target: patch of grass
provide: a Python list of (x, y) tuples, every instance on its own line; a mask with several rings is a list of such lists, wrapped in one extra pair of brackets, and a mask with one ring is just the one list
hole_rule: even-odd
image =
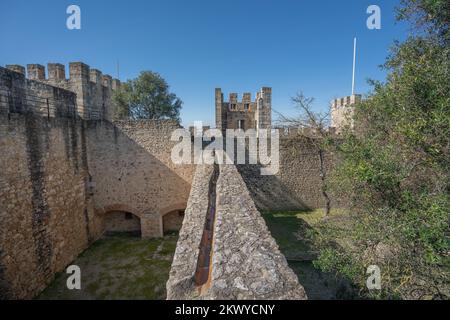
[(125, 234), (114, 235), (102, 238), (94, 243), (77, 258), (72, 264), (78, 265), (81, 270), (81, 290), (69, 290), (66, 286), (66, 280), (69, 275), (63, 272), (58, 274), (53, 282), (39, 295), (38, 299), (48, 300), (53, 299), (62, 299), (66, 300), (79, 299), (165, 299), (166, 295), (165, 288), (177, 240), (177, 234), (170, 234), (160, 239), (141, 239)]
[(341, 209), (333, 209), (326, 218), (323, 209), (318, 209), (307, 211), (290, 211), (268, 212), (262, 214), (270, 231), (280, 248), (281, 252), (285, 255), (292, 270), (297, 274), (299, 281), (304, 287), (310, 299), (338, 299), (347, 298), (351, 295), (348, 284), (330, 274), (323, 273), (315, 268), (312, 262), (316, 257), (314, 242), (311, 237), (319, 228), (322, 224), (330, 224), (337, 227), (342, 227), (347, 225), (348, 212)]

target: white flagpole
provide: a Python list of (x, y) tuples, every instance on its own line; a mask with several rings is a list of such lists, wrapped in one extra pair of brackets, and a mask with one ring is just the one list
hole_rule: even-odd
[(356, 48), (357, 40), (355, 36), (354, 41), (354, 45), (353, 62), (353, 66), (352, 83), (352, 95), (354, 95), (355, 83), (355, 74), (356, 56)]

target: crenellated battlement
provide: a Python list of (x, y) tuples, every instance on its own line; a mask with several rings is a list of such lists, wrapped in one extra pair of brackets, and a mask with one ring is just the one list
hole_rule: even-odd
[(27, 79), (31, 81), (38, 81), (59, 88), (74, 92), (76, 95), (76, 108), (78, 115), (85, 119), (106, 119), (111, 120), (113, 111), (112, 100), (112, 92), (120, 88), (121, 83), (119, 79), (113, 79), (109, 74), (103, 74), (100, 70), (92, 68), (88, 65), (82, 62), (69, 62), (69, 78), (66, 77), (66, 68), (64, 64), (56, 63), (47, 63), (47, 69), (42, 64), (29, 64), (25, 67), (20, 65), (6, 65), (6, 69), (22, 74)]
[(344, 97), (332, 100), (332, 108), (337, 108), (344, 107), (350, 105), (352, 105), (361, 101), (362, 97), (362, 96), (358, 94), (354, 94), (354, 95)]
[(362, 100), (362, 96), (358, 94), (353, 94), (353, 95), (335, 99), (331, 101), (331, 126), (336, 133), (340, 133), (345, 127), (353, 128), (353, 115), (354, 111), (353, 105), (361, 101)]
[(223, 130), (228, 129), (265, 129), (271, 127), (271, 99), (272, 89), (269, 87), (263, 87), (256, 95), (256, 99), (252, 101), (252, 94), (248, 92), (243, 93), (241, 100), (236, 92), (229, 93), (229, 97), (228, 101), (224, 101), (224, 96), (220, 88), (215, 88), (216, 121), (216, 127)]
[(27, 64), (26, 68), (21, 65), (5, 65), (6, 69), (25, 75), (27, 79), (31, 80), (46, 81), (50, 82), (55, 81), (59, 82), (64, 81), (70, 81), (74, 82), (78, 81), (85, 82), (101, 83), (101, 85), (110, 88), (114, 90), (120, 86), (120, 81), (107, 74), (103, 75), (101, 71), (93, 68), (91, 69), (89, 65), (81, 62), (71, 62), (69, 65), (69, 78), (66, 77), (65, 65), (58, 63), (47, 63), (47, 70), (42, 64)]

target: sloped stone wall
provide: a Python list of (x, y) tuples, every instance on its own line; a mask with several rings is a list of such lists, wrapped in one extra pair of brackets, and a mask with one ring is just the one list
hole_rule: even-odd
[(209, 255), (211, 259), (209, 278), (203, 285), (196, 286), (195, 279), (203, 231), (201, 227), (205, 225), (205, 219), (208, 213), (208, 200), (210, 184), (214, 171), (212, 166), (198, 166), (192, 187), (184, 220), (167, 284), (168, 299), (307, 299), (306, 295), (295, 274), (289, 267), (285, 258), (281, 253), (275, 241), (272, 237), (260, 213), (257, 209), (252, 199), (244, 181), (234, 165), (221, 165), (215, 187), (216, 194), (212, 249)]
[(217, 185), (216, 220), (215, 224), (212, 260), (211, 286), (205, 295), (206, 298), (217, 299), (307, 299), (306, 294), (303, 288), (298, 282), (297, 276), (289, 267), (285, 258), (281, 253), (275, 241), (271, 235), (260, 213), (256, 207), (237, 168), (233, 165), (221, 165)]
[(200, 250), (199, 249), (207, 214), (210, 182), (213, 175), (214, 167), (211, 165), (198, 165), (195, 172), (183, 223), (180, 232), (167, 284), (167, 299), (194, 299), (199, 297), (199, 292), (196, 287), (194, 279)]

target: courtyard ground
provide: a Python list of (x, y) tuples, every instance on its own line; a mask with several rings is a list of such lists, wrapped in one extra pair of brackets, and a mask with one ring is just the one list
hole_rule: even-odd
[(178, 236), (174, 233), (159, 239), (140, 239), (139, 237), (123, 234), (105, 237), (95, 242), (72, 263), (79, 266), (81, 270), (81, 290), (67, 290), (66, 281), (69, 275), (64, 272), (58, 274), (53, 282), (39, 295), (38, 299), (63, 299), (67, 300), (90, 299), (166, 299), (166, 284)]
[[(331, 274), (324, 273), (317, 269), (313, 265), (313, 261), (316, 257), (317, 253), (308, 235), (320, 223), (324, 223), (324, 212), (320, 209), (310, 211), (274, 212), (266, 212), (262, 214), (272, 235), (275, 239), (281, 251), (285, 256), (291, 269), (296, 273), (307, 294), (309, 299), (317, 300), (340, 299), (351, 299), (356, 298), (354, 291), (347, 281), (338, 278)], [(337, 226), (345, 226), (347, 223), (347, 217), (346, 212), (339, 210), (332, 210), (325, 223), (331, 224)]]

